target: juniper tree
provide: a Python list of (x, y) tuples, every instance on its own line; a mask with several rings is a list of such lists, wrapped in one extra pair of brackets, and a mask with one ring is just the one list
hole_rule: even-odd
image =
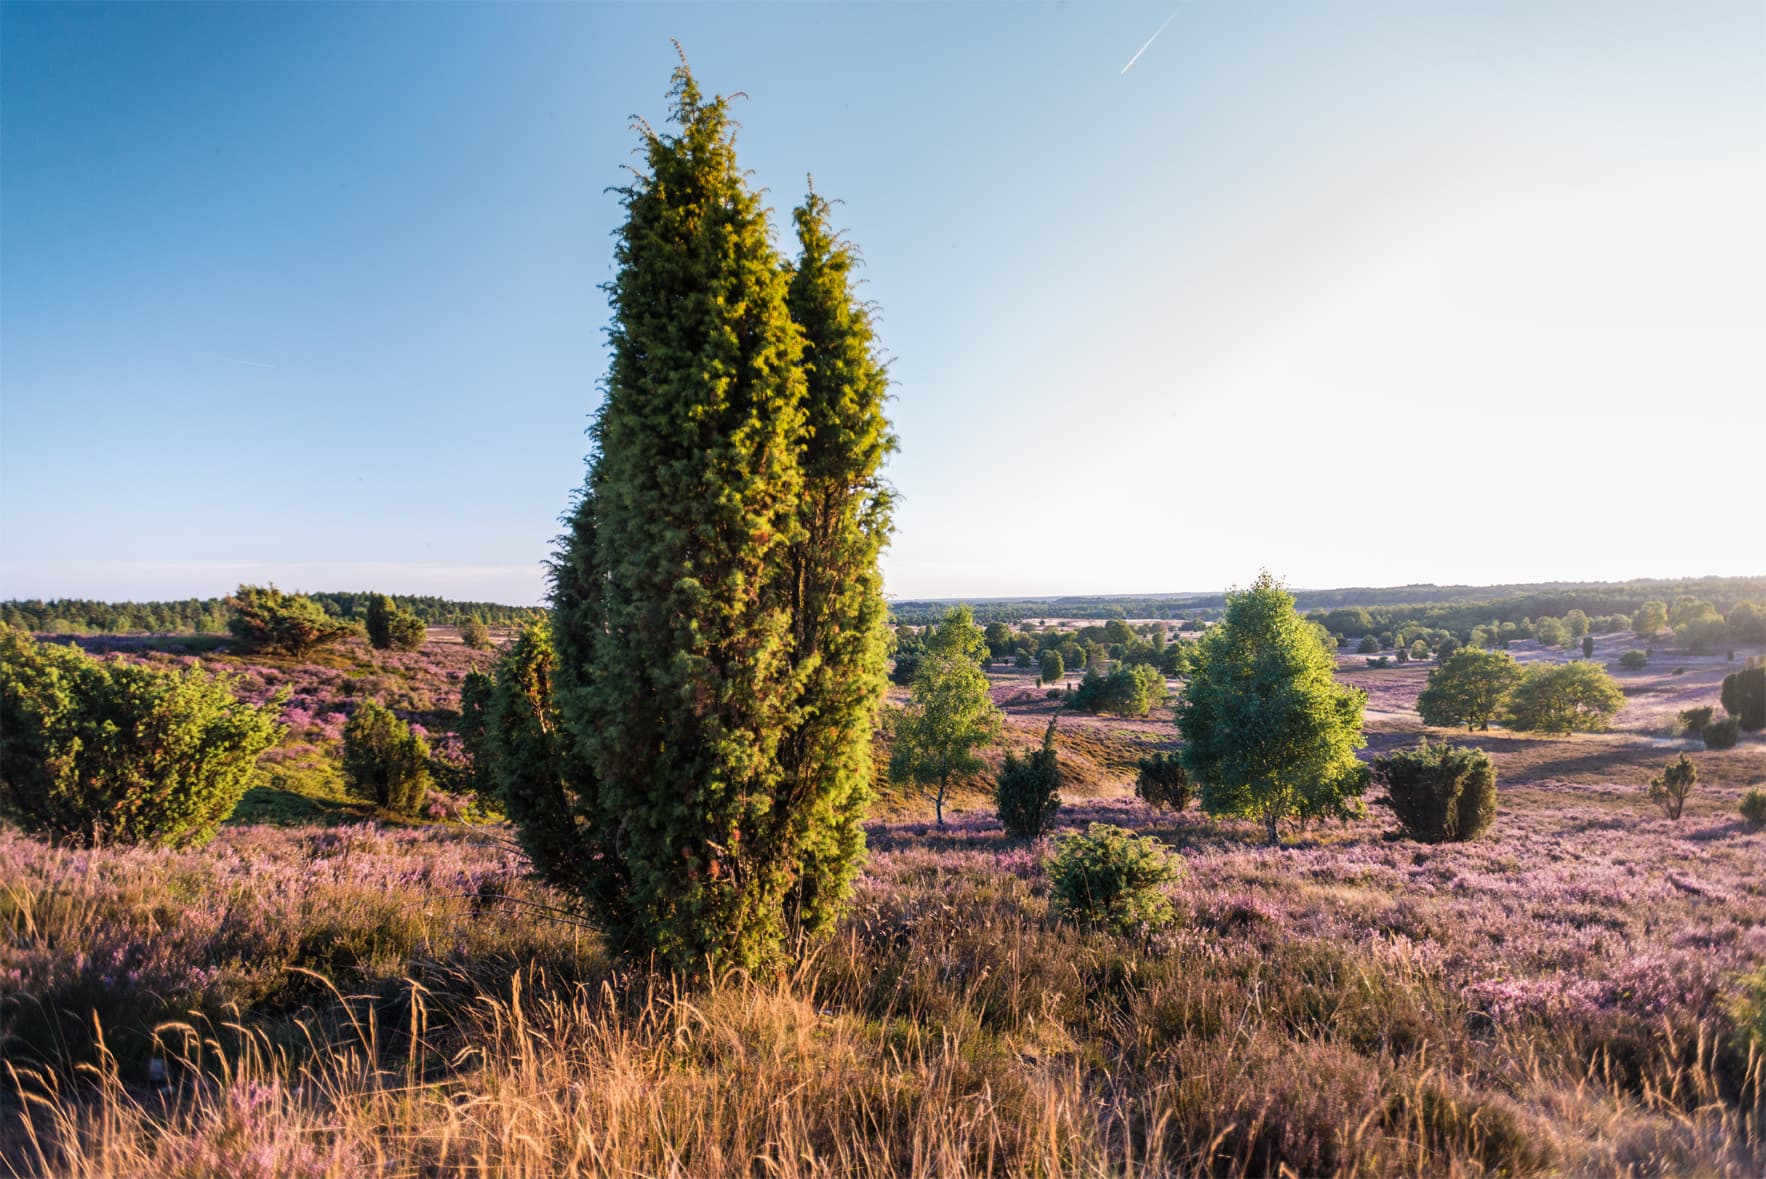
[(812, 197), (798, 217), (805, 258), (793, 274), (775, 251), (762, 205), (737, 168), (726, 100), (704, 97), (684, 65), (674, 74), (672, 131), (643, 128), (644, 164), (622, 195), (627, 218), (618, 235), (606, 397), (593, 425), (590, 470), (551, 568), (556, 711), (566, 744), (564, 769), (533, 776), (535, 810), (517, 824), (548, 827), (542, 871), (579, 894), (616, 947), (693, 971), (764, 967), (778, 959), (790, 933), (826, 927), (853, 871), (884, 649), (883, 608), (875, 559), (889, 529), (889, 501), (876, 472), (893, 441), (881, 413), (886, 384), (873, 350), (868, 314), (850, 298), (851, 252), (826, 229), (826, 204)]

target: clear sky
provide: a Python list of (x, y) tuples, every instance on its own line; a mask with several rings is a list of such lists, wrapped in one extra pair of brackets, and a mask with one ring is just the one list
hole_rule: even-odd
[(741, 92), (739, 154), (783, 222), (810, 172), (863, 254), (894, 381), (900, 513), (886, 581), (899, 597), (1216, 590), (1269, 567), (1300, 587), (1766, 572), (1758, 525), (1766, 393), (1766, 5), (1670, 0), (1646, 4), (1279, 0), (1112, 4), (1051, 3), (0, 5), (0, 597), (216, 596), (243, 579), (529, 602), (581, 465), (604, 366), (605, 297), (633, 114), (660, 123), (677, 36), (706, 89)]

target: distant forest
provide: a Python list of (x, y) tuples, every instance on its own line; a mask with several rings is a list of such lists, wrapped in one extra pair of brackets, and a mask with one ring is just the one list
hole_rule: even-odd
[[(1293, 591), (1301, 612), (1362, 608), (1384, 626), (1412, 622), (1452, 631), (1465, 631), (1493, 620), (1511, 622), (1543, 616), (1561, 616), (1576, 608), (1590, 615), (1631, 613), (1648, 600), (1672, 602), (1685, 595), (1702, 599), (1723, 612), (1743, 601), (1766, 601), (1766, 576), (1721, 578), (1643, 579), (1620, 582), (1564, 582), (1487, 586), (1440, 586), (1429, 584), (1379, 588), (1360, 587)], [(969, 599), (977, 621), (1014, 623), (1033, 618), (1106, 619), (1212, 619), (1225, 607), (1225, 593), (1179, 595)], [(890, 605), (895, 624), (917, 626), (936, 623), (957, 599), (898, 601)]]
[[(0, 622), (37, 633), (66, 634), (226, 634), (231, 611), (226, 598), (193, 598), (180, 601), (113, 603), (80, 599), (0, 601)], [(396, 607), (414, 613), (428, 625), (456, 625), (474, 616), (491, 626), (513, 625), (536, 613), (536, 609), (486, 602), (456, 601), (429, 595), (391, 595)], [(370, 591), (320, 592), (306, 594), (336, 618), (353, 621), (365, 618)]]

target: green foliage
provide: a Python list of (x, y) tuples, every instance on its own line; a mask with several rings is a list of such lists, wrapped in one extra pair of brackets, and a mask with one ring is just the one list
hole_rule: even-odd
[(1044, 684), (1060, 682), (1063, 678), (1065, 673), (1065, 667), (1061, 652), (1057, 649), (1049, 648), (1043, 650), (1040, 655), (1040, 679)]
[(1740, 730), (1739, 718), (1731, 716), (1719, 721), (1714, 721), (1706, 725), (1700, 734), (1706, 749), (1716, 751), (1732, 749), (1738, 742)]
[(1710, 706), (1701, 706), (1681, 711), (1677, 718), (1681, 734), (1687, 736), (1701, 736), (1714, 717), (1714, 708)]
[(24, 633), (0, 623), (0, 807), (27, 830), (86, 847), (112, 842), (183, 846), (205, 843), (238, 804), (256, 776), (256, 758), (278, 740), (283, 728), (275, 722), (286, 695), (258, 707), (239, 701), (232, 691), (233, 680), (196, 668), (177, 670), (95, 659), (71, 647), (38, 643)]
[(1400, 750), (1374, 759), (1372, 776), (1387, 789), (1390, 803), (1405, 832), (1420, 842), (1433, 843), (1474, 840), (1490, 827), (1497, 809), (1496, 773), (1491, 759), (1480, 749), (1429, 743), (1426, 738), (1412, 750)]
[(1039, 838), (1062, 804), (1060, 796), (1061, 774), (1053, 741), (1059, 712), (1048, 725), (1041, 748), (1020, 759), (1011, 749), (1006, 752), (996, 784), (995, 801), (998, 816), (1010, 837), (1029, 840)]
[(1651, 600), (1645, 603), (1632, 614), (1632, 630), (1638, 638), (1647, 641), (1666, 628), (1669, 620), (1668, 608), (1664, 602)]
[(372, 799), (381, 809), (400, 815), (415, 816), (421, 807), (429, 784), (428, 762), (429, 752), (426, 743), (392, 712), (373, 700), (359, 702), (344, 727), (342, 764), (346, 781), (352, 789)]
[(1732, 607), (1726, 617), (1726, 621), (1730, 636), (1734, 642), (1746, 644), (1766, 644), (1766, 604), (1743, 600)]
[(876, 558), (889, 533), (892, 502), (879, 470), (894, 441), (883, 413), (888, 388), (866, 308), (851, 289), (854, 252), (827, 227), (828, 203), (812, 193), (795, 217), (801, 258), (789, 268), (774, 249), (764, 208), (737, 165), (726, 100), (703, 96), (684, 65), (674, 74), (672, 129), (643, 132), (643, 159), (622, 195), (627, 219), (617, 235), (607, 394), (593, 427), (590, 469), (552, 568), (553, 624), (547, 706), (530, 692), (519, 709), (500, 671), (492, 730), (515, 724), (525, 753), (514, 759), (499, 736), (495, 760), (512, 816), (543, 875), (576, 895), (619, 952), (650, 955), (689, 973), (775, 966), (795, 940), (830, 928), (862, 852), (872, 730), (884, 683), (885, 615)]
[(1122, 933), (1147, 932), (1169, 924), (1175, 914), (1163, 887), (1179, 878), (1182, 866), (1157, 839), (1136, 835), (1120, 827), (1093, 822), (1084, 833), (1063, 838), (1050, 865), (1051, 908), (1054, 913), (1078, 924), (1107, 928)]
[(1623, 705), (1623, 694), (1612, 677), (1592, 663), (1574, 662), (1565, 664), (1536, 664), (1530, 667), (1509, 698), (1508, 724), (1517, 730), (1568, 734), (1581, 731), (1600, 731)]
[(1595, 647), (1594, 638), (1590, 635), (1583, 635), (1581, 642), (1581, 649), (1584, 658), (1592, 658)]
[(1766, 666), (1752, 665), (1743, 670), (1726, 676), (1722, 683), (1720, 699), (1725, 710), (1737, 719), (1741, 728), (1751, 732), (1766, 728)]
[(1376, 636), (1369, 634), (1361, 638), (1355, 650), (1361, 654), (1377, 654), (1381, 649), (1380, 642)]
[(1156, 810), (1168, 808), (1174, 812), (1183, 812), (1191, 801), (1193, 790), (1179, 753), (1155, 753), (1140, 758), (1134, 790), (1136, 795)]
[(1183, 759), (1186, 770), (1201, 783), (1202, 808), (1209, 814), (1247, 817), (1263, 822), (1271, 845), (1279, 842), (1279, 822), (1289, 818), (1308, 819), (1359, 814), (1368, 774), (1353, 752), (1362, 745), (1361, 722), (1365, 693), (1336, 684), (1333, 657), (1294, 609), (1293, 598), (1265, 571), (1247, 591), (1229, 594), (1225, 618), (1200, 641), (1200, 665), (1190, 679), (1176, 718), (1184, 740)]
[(1544, 617), (1535, 620), (1534, 637), (1542, 648), (1553, 648), (1563, 646), (1570, 636), (1568, 630), (1558, 618)]
[(1756, 788), (1749, 791), (1741, 800), (1739, 809), (1742, 817), (1751, 830), (1758, 831), (1766, 828), (1766, 790)]
[(424, 622), (415, 614), (398, 608), (386, 594), (375, 593), (369, 596), (365, 619), (366, 630), (370, 644), (377, 649), (393, 649), (411, 651), (421, 648), (428, 634)]
[(996, 741), (1003, 725), (1001, 713), (992, 702), (986, 677), (977, 664), (986, 642), (967, 604), (952, 608), (930, 640), (910, 690), (910, 702), (896, 718), (890, 775), (893, 780), (930, 789), (939, 823), (943, 823), (943, 808), (950, 786), (958, 777), (979, 771), (983, 764), (976, 751)]
[(1627, 670), (1640, 670), (1647, 666), (1649, 659), (1647, 652), (1639, 649), (1631, 649), (1623, 653), (1619, 660), (1620, 666)]
[(1466, 726), (1468, 730), (1486, 729), (1524, 676), (1519, 666), (1508, 652), (1467, 647), (1456, 651), (1431, 670), (1427, 684), (1417, 698), (1417, 709), (1425, 724), (1442, 727)]
[(1685, 754), (1681, 754), (1676, 760), (1668, 765), (1662, 774), (1651, 778), (1647, 791), (1649, 800), (1659, 806), (1668, 819), (1677, 820), (1681, 817), (1685, 801), (1697, 782), (1697, 768)]
[(1106, 674), (1094, 668), (1088, 671), (1075, 691), (1071, 705), (1077, 710), (1094, 713), (1101, 712), (1130, 717), (1144, 717), (1154, 705), (1163, 703), (1169, 695), (1162, 673), (1155, 666), (1138, 664), (1131, 666), (1119, 666)]
[(296, 658), (356, 633), (354, 626), (331, 618), (312, 598), (284, 593), (274, 586), (260, 587), (241, 584), (227, 603), (234, 612), (227, 626), (246, 651), (285, 654)]
[(483, 620), (475, 616), (466, 619), (459, 625), (459, 633), (462, 643), (470, 649), (479, 650), (488, 650), (492, 645), (490, 630)]
[(490, 713), (495, 687), (494, 676), (474, 670), (465, 673), (460, 692), (460, 715), (455, 729), (465, 760), (465, 787), (481, 800), (489, 800), (497, 794), (493, 766), (493, 750), (489, 733)]

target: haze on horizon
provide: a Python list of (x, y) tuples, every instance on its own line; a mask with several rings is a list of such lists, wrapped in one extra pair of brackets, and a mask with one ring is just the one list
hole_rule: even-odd
[(897, 532), (884, 572), (897, 598), (1218, 591), (1269, 568), (1299, 588), (1760, 574), (1766, 553), (1729, 519), (1757, 501), (1766, 410), (1766, 11), (1757, 4), (1475, 5), (1274, 1), (1266, 4), (495, 6), (0, 5), (0, 597), (176, 598), (224, 594), (240, 581), (534, 602), (598, 403), (620, 167), (632, 162), (632, 113), (660, 126), (676, 36), (708, 90), (741, 91), (738, 151), (783, 223), (811, 171), (863, 253), (895, 384)]

